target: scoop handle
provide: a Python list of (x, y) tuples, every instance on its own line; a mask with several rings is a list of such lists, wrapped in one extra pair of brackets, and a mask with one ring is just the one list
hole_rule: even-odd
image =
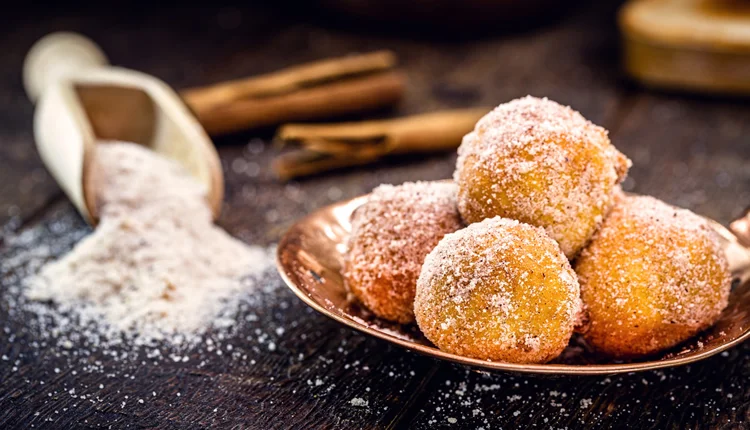
[(61, 79), (81, 72), (85, 70), (109, 65), (109, 61), (101, 48), (91, 40), (77, 33), (65, 32), (56, 32), (48, 35), (36, 42), (30, 50), (25, 59), (23, 66), (23, 81), (26, 92), (32, 102), (36, 102), (48, 87)]
[(743, 215), (738, 218), (730, 223), (729, 228), (732, 233), (737, 237), (739, 243), (746, 247), (750, 247), (750, 206), (744, 210)]

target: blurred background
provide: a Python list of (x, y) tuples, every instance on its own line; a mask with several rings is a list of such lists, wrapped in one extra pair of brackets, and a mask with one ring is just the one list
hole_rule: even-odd
[[(400, 1), (328, 0), (297, 2), (279, 0), (220, 6), (196, 5), (173, 7), (126, 3), (66, 2), (45, 7), (16, 5), (1, 17), (4, 29), (0, 44), (0, 122), (5, 150), (0, 169), (20, 178), (20, 195), (9, 182), (0, 186), (0, 219), (7, 221), (42, 207), (60, 192), (42, 168), (34, 150), (32, 132), (33, 106), (24, 93), (21, 80), (22, 60), (34, 42), (46, 34), (61, 30), (82, 33), (99, 44), (113, 64), (145, 72), (163, 80), (177, 90), (268, 73), (310, 61), (385, 49), (393, 51), (408, 80), (402, 100), (394, 107), (315, 120), (328, 121), (388, 118), (455, 108), (492, 106), (526, 94), (547, 97), (577, 109), (594, 122), (609, 129), (614, 143), (636, 163), (625, 188), (652, 194), (726, 222), (739, 214), (745, 203), (750, 203), (748, 168), (747, 108), (742, 96), (644, 88), (623, 71), (622, 33), (617, 24), (617, 13), (623, 1), (575, 2), (489, 0), (455, 1)], [(268, 166), (277, 153), (271, 145), (275, 126), (212, 137), (222, 155), (228, 183), (228, 197), (235, 207), (224, 216), (270, 220), (272, 232), (281, 231), (300, 215), (329, 201), (318, 196), (330, 195), (340, 198), (367, 191), (380, 182), (449, 177), (452, 171), (453, 151), (435, 154), (391, 157), (371, 165), (323, 173), (281, 184)], [(319, 190), (297, 203), (276, 197), (292, 188)], [(282, 208), (267, 207), (273, 201)]]

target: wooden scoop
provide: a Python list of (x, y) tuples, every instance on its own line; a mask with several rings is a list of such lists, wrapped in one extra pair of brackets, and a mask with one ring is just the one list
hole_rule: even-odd
[(391, 106), (399, 101), (405, 90), (405, 76), (395, 68), (397, 60), (392, 52), (384, 51), (324, 60), (291, 67), (268, 74), (185, 90), (179, 95), (158, 79), (136, 71), (111, 66), (100, 48), (88, 38), (72, 33), (54, 33), (37, 42), (27, 56), (24, 66), (24, 82), (28, 96), (39, 104), (35, 116), (35, 136), (42, 159), (66, 193), (89, 222), (97, 223), (96, 182), (91, 173), (96, 140), (118, 140), (139, 143), (180, 162), (207, 187), (209, 203), (217, 217), (223, 195), (222, 173), (216, 151), (206, 133), (218, 134), (294, 121), (317, 119)]
[(218, 155), (209, 137), (193, 115), (174, 91), (163, 82), (149, 75), (128, 69), (110, 66), (103, 52), (91, 41), (79, 35), (68, 33), (56, 33), (43, 38), (33, 46), (25, 60), (23, 74), (27, 94), (37, 105), (34, 118), (34, 135), (41, 158), (64, 191), (87, 221), (93, 224), (98, 222), (97, 183), (93, 174), (97, 141), (115, 140), (131, 142), (147, 146), (156, 152), (180, 162), (193, 176), (206, 186), (208, 202), (215, 217), (219, 214), (224, 191), (222, 171)]

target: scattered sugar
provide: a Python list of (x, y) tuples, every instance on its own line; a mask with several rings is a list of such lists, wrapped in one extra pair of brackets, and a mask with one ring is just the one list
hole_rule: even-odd
[(357, 397), (350, 399), (350, 404), (357, 407), (367, 407), (369, 403), (367, 400)]
[(213, 323), (222, 323), (217, 318), (227, 304), (235, 299), (238, 293), (252, 287), (251, 278), (259, 275), (272, 264), (265, 248), (249, 246), (233, 238), (213, 224), (211, 211), (205, 200), (205, 189), (177, 163), (138, 145), (126, 143), (102, 143), (97, 145), (95, 174), (100, 183), (97, 196), (101, 221), (94, 232), (82, 240), (67, 255), (42, 267), (38, 275), (28, 282), (27, 298), (37, 301), (52, 301), (62, 313), (75, 313), (84, 325), (102, 320), (108, 328), (116, 332), (125, 332), (146, 342), (166, 337), (175, 338), (174, 334), (193, 334), (205, 331)]

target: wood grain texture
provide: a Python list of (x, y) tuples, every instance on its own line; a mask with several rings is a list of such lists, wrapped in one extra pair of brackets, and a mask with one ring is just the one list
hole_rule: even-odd
[[(50, 427), (247, 428), (539, 428), (742, 428), (750, 423), (750, 394), (744, 384), (750, 374), (750, 351), (746, 345), (699, 364), (672, 370), (607, 378), (538, 378), (509, 375), (483, 375), (406, 352), (344, 328), (315, 313), (292, 295), (273, 272), (265, 278), (258, 298), (240, 311), (241, 329), (231, 337), (172, 357), (149, 358), (147, 352), (80, 341), (73, 345), (40, 339), (31, 320), (11, 312), (11, 296), (25, 275), (34, 271), (35, 252), (54, 258), (89, 231), (43, 169), (35, 153), (31, 132), (32, 109), (20, 87), (20, 64), (30, 44), (50, 30), (77, 30), (97, 40), (114, 63), (154, 74), (180, 89), (266, 72), (304, 61), (385, 48), (395, 50), (411, 80), (407, 96), (395, 114), (417, 113), (443, 108), (496, 104), (529, 93), (572, 105), (586, 116), (610, 129), (613, 142), (636, 162), (626, 188), (651, 194), (726, 222), (750, 202), (749, 108), (743, 102), (646, 93), (621, 81), (618, 71), (612, 5), (598, 5), (538, 31), (447, 43), (379, 35), (353, 29), (329, 28), (311, 18), (262, 8), (133, 9), (119, 13), (100, 8), (31, 15), (29, 11), (5, 19), (13, 24), (0, 46), (4, 55), (0, 84), (0, 221), (10, 238), (0, 244), (0, 258), (13, 264), (0, 278), (0, 428)], [(268, 132), (228, 135), (216, 141), (226, 176), (226, 204), (219, 224), (248, 243), (272, 245), (298, 217), (332, 202), (364, 193), (381, 183), (447, 178), (453, 173), (454, 154), (394, 158), (366, 168), (345, 170), (281, 185), (273, 179), (269, 164), (274, 154)], [(366, 407), (351, 404), (355, 398), (368, 402)]]

